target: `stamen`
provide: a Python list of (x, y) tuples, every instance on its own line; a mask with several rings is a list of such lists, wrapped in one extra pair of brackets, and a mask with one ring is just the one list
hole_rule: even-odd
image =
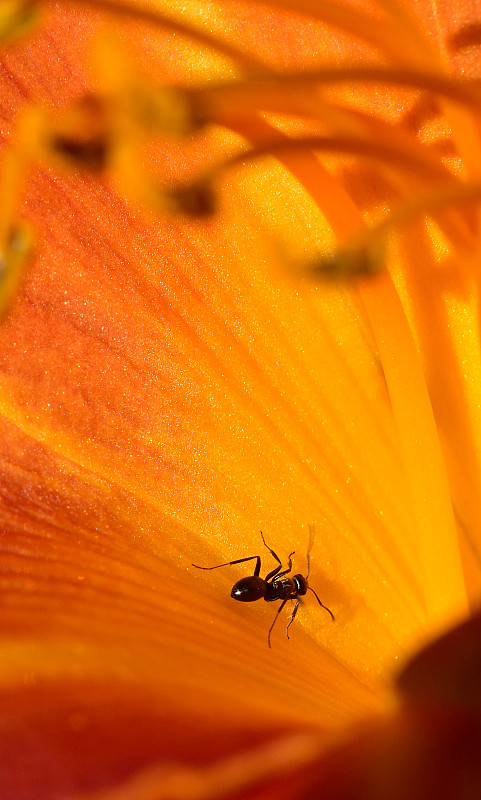
[(179, 88), (166, 86), (149, 80), (139, 72), (135, 63), (133, 64), (116, 39), (105, 33), (95, 38), (93, 51), (91, 57), (99, 96), (98, 101), (103, 103), (106, 115), (110, 116), (110, 126), (114, 129), (129, 130), (130, 134), (137, 133), (149, 136), (154, 135), (177, 139), (195, 133), (204, 122), (200, 120), (187, 91)]
[(383, 9), (396, 26), (397, 30), (402, 33), (404, 38), (412, 43), (413, 47), (417, 50), (422, 62), (426, 53), (433, 54), (435, 58), (438, 54), (433, 47), (432, 43), (419, 23), (419, 21), (413, 12), (412, 8), (407, 7), (403, 0), (377, 0), (377, 4), (379, 8)]
[[(397, 168), (392, 183), (395, 191), (410, 191), (422, 182), (445, 184), (450, 193), (458, 184), (440, 160), (408, 135), (383, 121), (349, 108), (330, 106), (312, 98), (312, 88), (349, 82), (384, 84), (433, 93), (477, 113), (481, 108), (481, 89), (477, 83), (450, 78), (442, 74), (418, 69), (369, 66), (326, 68), (298, 74), (275, 74), (255, 59), (246, 58), (244, 53), (183, 21), (173, 20), (158, 11), (115, 0), (60, 0), (64, 5), (83, 6), (179, 32), (232, 58), (263, 77), (257, 80), (177, 93), (175, 98), (164, 98), (160, 87), (139, 93), (116, 76), (113, 91), (107, 91), (108, 102), (98, 98), (82, 99), (50, 134), (49, 145), (51, 152), (77, 167), (98, 171), (111, 167), (130, 192), (158, 209), (170, 208), (192, 216), (208, 217), (217, 209), (212, 184), (218, 172), (265, 155), (288, 157), (288, 153), (327, 152), (371, 158)], [(236, 129), (225, 116), (253, 118), (257, 111), (275, 110), (295, 113), (295, 103), (302, 89), (306, 90), (300, 103), (303, 113), (310, 107), (312, 118), (321, 119), (333, 128), (333, 135), (291, 138), (280, 136), (266, 142), (264, 137), (252, 140), (253, 148), (214, 167), (188, 185), (167, 190), (145, 176), (142, 180), (129, 165), (137, 151), (138, 132), (132, 122), (138, 126), (141, 138), (151, 126), (155, 133), (166, 134), (169, 121), (175, 135), (182, 135), (209, 119)], [(337, 275), (368, 274), (378, 271), (384, 260), (384, 246), (378, 246), (388, 229), (402, 223), (403, 219), (429, 212), (431, 189), (424, 205), (409, 200), (375, 229), (323, 261), (321, 271)], [(403, 11), (394, 0), (385, 0), (390, 11), (395, 11), (391, 18), (381, 22), (362, 11), (353, 10), (328, 0), (302, 0), (296, 9), (347, 30), (372, 43), (380, 37), (385, 46), (386, 31)], [(472, 244), (473, 235), (468, 226), (454, 214), (452, 218), (437, 220), (450, 239), (458, 245)], [(420, 32), (407, 20), (403, 31), (414, 40)], [(291, 0), (272, 0), (273, 4), (292, 9)], [(25, 0), (14, 6), (30, 7)], [(148, 186), (138, 185), (144, 179)]]
[(202, 46), (208, 47), (233, 60), (253, 74), (265, 75), (271, 74), (271, 70), (259, 59), (244, 52), (233, 45), (195, 27), (180, 19), (173, 19), (165, 15), (158, 9), (153, 9), (114, 0), (37, 0), (43, 5), (55, 7), (62, 5), (76, 7), (82, 6), (124, 18), (130, 21), (134, 20), (152, 26), (183, 35)]
[(0, 46), (4, 46), (14, 41), (27, 35), (36, 28), (40, 20), (40, 15), (38, 7), (33, 1), (27, 0), (2, 0), (0, 7)]
[(48, 151), (56, 157), (71, 166), (92, 171), (100, 171), (106, 167), (111, 147), (111, 129), (110, 110), (107, 103), (103, 102), (101, 98), (91, 95), (87, 95), (81, 98), (49, 131), (47, 122), (44, 139)]
[(33, 237), (29, 227), (23, 223), (19, 223), (10, 230), (10, 234), (3, 251), (0, 255), (0, 322), (2, 322), (11, 309), (14, 300), (18, 293), (21, 284), (25, 276), (28, 258), (32, 251)]
[[(399, 142), (391, 143), (353, 137), (335, 137), (311, 136), (313, 137), (284, 138), (271, 142), (264, 143), (230, 158), (215, 167), (200, 180), (200, 185), (204, 186), (212, 184), (216, 174), (229, 168), (244, 164), (266, 155), (278, 156), (288, 153), (318, 151), (351, 155), (361, 155), (395, 165), (430, 182), (445, 180), (449, 174), (443, 165), (410, 148), (400, 147)], [(175, 191), (182, 194), (188, 191), (188, 187)], [(193, 185), (199, 185), (199, 178)]]
[[(435, 189), (417, 196), (399, 205), (389, 213), (387, 217), (375, 225), (363, 229), (356, 235), (348, 239), (333, 253), (321, 259), (312, 269), (312, 275), (338, 278), (374, 274), (385, 265), (385, 243), (390, 232), (397, 228), (425, 215), (433, 215), (437, 210), (449, 206), (462, 206), (481, 202), (481, 181), (464, 184), (452, 181), (443, 185), (437, 184)], [(473, 252), (478, 245), (477, 238), (473, 232), (469, 242), (459, 237), (452, 243), (458, 247), (471, 247)], [(440, 225), (448, 237), (453, 229)]]
[(307, 151), (309, 150), (363, 156), (398, 166), (430, 181), (445, 178), (447, 173), (443, 165), (422, 156), (413, 150), (401, 146), (399, 142), (392, 143), (346, 136), (313, 136), (309, 137), (286, 138), (281, 141), (263, 144), (235, 156), (223, 163), (222, 167), (236, 166), (255, 159), (265, 155), (275, 155), (290, 152)]
[(473, 46), (477, 46), (481, 44), (481, 22), (474, 22), (460, 28), (460, 29), (448, 37), (447, 42), (448, 47), (453, 50), (461, 50), (461, 49)]
[(477, 112), (481, 112), (481, 89), (478, 81), (461, 80), (438, 73), (430, 73), (417, 70), (382, 68), (374, 66), (346, 67), (330, 68), (298, 73), (284, 73), (269, 79), (231, 83), (195, 90), (191, 94), (193, 101), (206, 118), (213, 116), (217, 120), (224, 115), (239, 115), (257, 110), (282, 112), (284, 100), (286, 113), (292, 113), (292, 100), (296, 98), (303, 89), (310, 91), (315, 87), (341, 83), (369, 83), (390, 85), (415, 90), (425, 90), (452, 100)]
[(375, 231), (370, 229), (360, 234), (358, 239), (344, 243), (331, 254), (322, 257), (311, 266), (310, 274), (315, 278), (342, 280), (359, 277), (368, 277), (376, 274), (384, 268), (386, 263), (384, 242), (377, 236)]
[[(360, 295), (369, 318), (381, 358), (394, 416), (400, 439), (416, 528), (420, 562), (424, 576), (423, 589), (425, 593), (428, 618), (433, 627), (446, 626), (446, 620), (467, 613), (466, 591), (460, 556), (449, 485), (437, 428), (418, 353), (399, 298), (388, 274), (384, 273), (376, 282), (362, 282), (359, 286)], [(432, 547), (436, 546), (436, 558), (433, 558)], [(441, 376), (438, 372), (438, 379), (443, 386)], [(435, 531), (435, 545), (433, 545), (433, 531)]]
[(212, 187), (208, 182), (200, 182), (176, 189), (167, 194), (171, 202), (171, 210), (175, 213), (181, 212), (191, 217), (202, 218), (211, 217), (217, 210), (218, 205), (217, 200), (217, 196)]
[[(343, 5), (330, 0), (267, 0), (251, 0), (254, 4), (263, 6), (270, 5), (288, 10), (296, 14), (303, 14), (333, 26), (373, 46), (397, 63), (406, 63), (409, 57), (415, 61), (419, 60), (420, 36), (414, 36), (412, 26), (408, 32), (403, 31), (392, 19), (381, 20), (377, 17), (366, 13), (351, 5)], [(427, 45), (426, 39), (422, 36), (422, 44)]]
[(2, 213), (0, 215), (0, 321), (4, 320), (18, 291), (26, 269), (29, 255), (33, 248), (33, 237), (27, 224), (17, 218), (17, 209), (24, 190), (26, 175), (32, 160), (38, 135), (39, 118), (37, 108), (28, 107), (19, 114), (14, 143), (6, 147), (2, 155), (1, 168), (0, 201)]

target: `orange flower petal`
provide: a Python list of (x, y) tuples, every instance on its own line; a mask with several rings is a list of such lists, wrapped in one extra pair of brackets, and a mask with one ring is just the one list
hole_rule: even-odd
[[(168, 218), (157, 220), (122, 199), (105, 177), (58, 173), (52, 164), (31, 166), (24, 211), (37, 230), (36, 260), (8, 320), (1, 329), (0, 427), (3, 611), (0, 685), (5, 699), (2, 723), (9, 736), (4, 798), (73, 797), (214, 797), (243, 792), (248, 796), (271, 796), (274, 782), (286, 796), (318, 774), (303, 768), (355, 722), (391, 706), (393, 693), (384, 685), (397, 662), (465, 607), (465, 589), (442, 450), (419, 356), (418, 326), (402, 276), (397, 282), (404, 309), (388, 276), (357, 289), (295, 285), (285, 274), (285, 262), (312, 251), (317, 239), (352, 234), (364, 217), (341, 183), (309, 152), (286, 155), (281, 166), (263, 162), (228, 175), (217, 215), (208, 223)], [(100, 19), (95, 12), (55, 11), (37, 37), (5, 53), (1, 99), (10, 120), (31, 97), (48, 105), (52, 123), (78, 99), (99, 91), (82, 54)], [(309, 524), (317, 530), (310, 581), (337, 621), (307, 597), (286, 640), (284, 615), (278, 620), (269, 651), (266, 636), (277, 609), (265, 604), (239, 605), (229, 597), (233, 582), (249, 573), (250, 563), (205, 573), (194, 569), (261, 554), (263, 576), (273, 563), (259, 538), (260, 529), (284, 563), (295, 548), (295, 569), (305, 574)], [(307, 43), (303, 67), (313, 63), (322, 43), (345, 53), (329, 32), (277, 11), (249, 9), (249, 24), (203, 4), (193, 6), (189, 23), (210, 26), (239, 47), (256, 31), (247, 53), (279, 68), (299, 65), (300, 41)], [(198, 55), (198, 47), (126, 21), (122, 30), (134, 50), (141, 40), (147, 75), (161, 64), (165, 82), (195, 83), (230, 70), (223, 56)], [(186, 150), (162, 152), (162, 166), (189, 176), (219, 146), (221, 153), (237, 152), (239, 134), (253, 138), (282, 133), (282, 125), (256, 115), (226, 133), (200, 135)], [(395, 727), (383, 718), (387, 752), (400, 752), (399, 770), (405, 769), (418, 716), (405, 713)], [(375, 725), (346, 781), (355, 781), (378, 752), (380, 730)], [(465, 110), (452, 118), (459, 150), (474, 155)], [(420, 41), (414, 24), (397, 18), (403, 34), (395, 43), (398, 53)], [(413, 191), (412, 178), (390, 183), (393, 194)], [(359, 113), (357, 134), (377, 131)], [(473, 233), (468, 220), (458, 216), (451, 227)], [(418, 64), (427, 64), (431, 50), (427, 43)], [(453, 281), (465, 286), (467, 274), (460, 269)], [(442, 385), (443, 359), (433, 379)], [(385, 770), (376, 787), (396, 773)], [(129, 150), (131, 177), (138, 166)], [(141, 156), (138, 175), (150, 163)]]

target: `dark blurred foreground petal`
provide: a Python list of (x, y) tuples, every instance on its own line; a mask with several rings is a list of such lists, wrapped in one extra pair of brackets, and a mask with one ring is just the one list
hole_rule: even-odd
[(328, 798), (332, 800), (437, 800), (477, 800), (481, 795), (481, 619), (479, 614), (471, 620), (452, 630), (417, 655), (400, 675), (401, 702), (398, 711), (387, 721), (373, 724), (372, 728), (361, 732), (358, 737), (329, 753), (318, 766), (319, 776), (304, 798)]

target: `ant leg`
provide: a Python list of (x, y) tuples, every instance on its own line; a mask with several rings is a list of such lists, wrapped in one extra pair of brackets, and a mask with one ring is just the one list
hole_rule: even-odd
[(274, 620), (269, 630), (268, 635), (268, 645), (270, 649), (271, 647), (271, 643), (270, 639), (272, 630), (279, 615), (282, 610), (287, 602), (289, 598), (285, 598), (282, 602), (275, 615)]
[(268, 581), (277, 576), (282, 568), (282, 563), (278, 556), (266, 543), (263, 535), (261, 530), (261, 537), (263, 542), (265, 546), (278, 563), (279, 565), (266, 576), (265, 580)]
[(261, 560), (260, 556), (252, 556), (228, 562), (210, 567), (205, 567), (193, 564), (191, 565), (199, 569), (206, 570), (210, 570), (225, 566), (232, 565), (245, 562), (256, 559), (257, 561), (256, 566), (254, 572), (254, 576), (258, 577), (260, 572), (261, 566)]
[(276, 579), (282, 577), (287, 574), (292, 570), (292, 557), (295, 553), (295, 551), (293, 551), (293, 552), (289, 554), (288, 561), (288, 568), (285, 570), (281, 572), (276, 575)]
[(279, 566), (270, 572), (265, 579), (267, 583), (269, 581), (275, 577), (279, 578), (289, 573), (292, 569), (292, 557), (296, 551), (291, 552), (288, 558), (288, 568), (280, 573), (280, 571), (282, 568), (282, 562), (274, 551), (267, 545), (261, 531), (261, 536), (264, 544), (269, 551), (272, 555), (278, 562)]
[(329, 613), (331, 617), (333, 622), (335, 621), (334, 615), (332, 614), (331, 610), (320, 601), (320, 599), (317, 594), (312, 588), (308, 586), (308, 588), (315, 596), (317, 600), (321, 607), (322, 607)]
[(298, 598), (293, 610), (290, 620), (286, 628), (286, 634), (288, 639), (290, 638), (289, 635), (288, 631), (296, 616), (301, 600), (302, 599)]

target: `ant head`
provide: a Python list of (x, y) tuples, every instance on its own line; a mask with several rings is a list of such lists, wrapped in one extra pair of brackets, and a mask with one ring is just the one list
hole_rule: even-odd
[(242, 602), (252, 602), (264, 597), (265, 591), (265, 580), (256, 576), (250, 576), (242, 579), (235, 583), (231, 592), (231, 597)]
[(302, 596), (306, 594), (309, 587), (308, 584), (307, 578), (301, 574), (297, 574), (292, 576), (292, 580), (296, 588), (296, 592), (297, 596)]

